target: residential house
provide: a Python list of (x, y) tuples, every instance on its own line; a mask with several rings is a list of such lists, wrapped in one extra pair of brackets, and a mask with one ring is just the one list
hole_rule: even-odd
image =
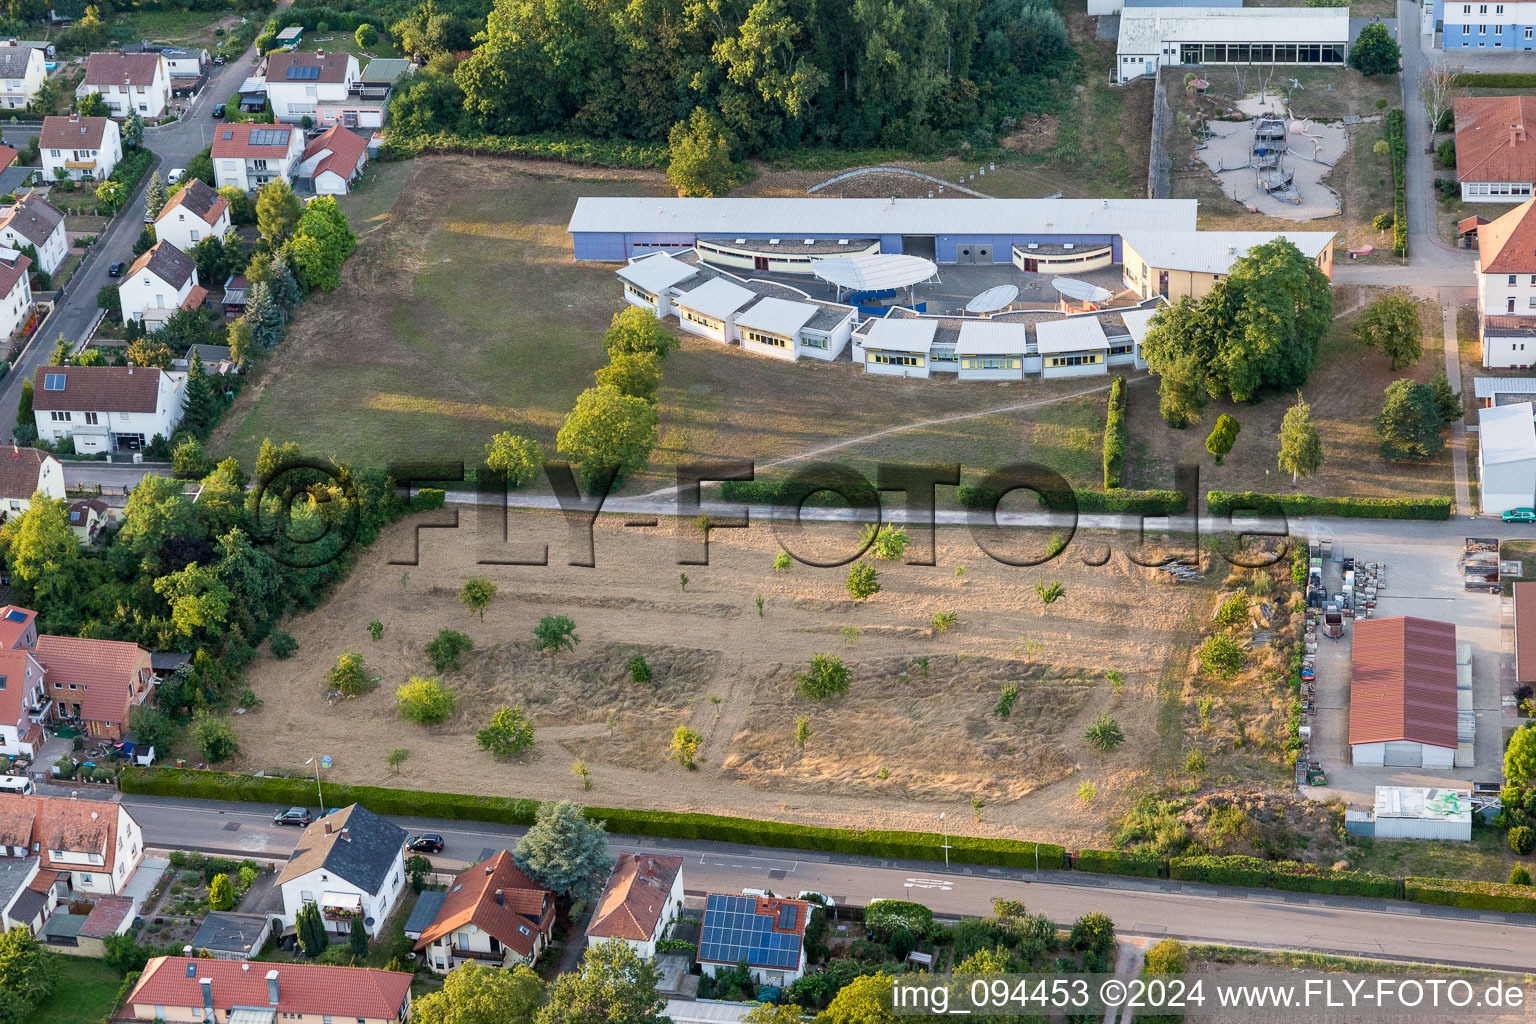
[(195, 263), (189, 255), (169, 241), (161, 239), (129, 266), (118, 291), (122, 318), (125, 323), (131, 319), (139, 320), (150, 331), (158, 329), (179, 310), (193, 308), (202, 305), (207, 296), (207, 289), (199, 285)]
[(1508, 0), (1504, 2), (1492, 2), (1452, 0), (1434, 0), (1433, 5), (1425, 4), (1424, 30), (1427, 42), (1431, 41), (1437, 22), (1442, 28), (1442, 46), (1447, 50), (1471, 49), (1515, 52), (1536, 50), (1536, 4), (1528, 0)]
[(35, 756), (46, 738), (44, 723), (49, 717), (49, 702), (45, 687), (45, 670), (37, 659), (35, 649), (10, 649), (0, 651), (0, 754)]
[(120, 53), (103, 52), (90, 54), (83, 80), (75, 92), (78, 100), (91, 93), (99, 93), (114, 117), (125, 118), (135, 111), (148, 122), (164, 115), (171, 101), (171, 86), (169, 68), (163, 55), (159, 53)]
[(54, 456), (35, 448), (13, 446), (8, 454), (0, 448), (0, 523), (27, 510), (30, 506), (32, 497), (39, 492), (51, 499), (62, 500), (65, 496), (62, 466)]
[(770, 296), (761, 299), (736, 317), (737, 336), (744, 351), (791, 361), (806, 357), (830, 361), (836, 359), (848, 344), (857, 315), (854, 307), (797, 301)]
[(215, 959), (241, 961), (250, 959), (261, 953), (271, 933), (272, 919), (269, 915), (214, 911), (207, 914), (190, 945), (199, 953), (205, 950)]
[(308, 116), (314, 124), (327, 126), (340, 123), (354, 85), (358, 82), (360, 71), (358, 59), (351, 54), (318, 52), (306, 53), (277, 51), (268, 55), (265, 74), (268, 96), (275, 118), (281, 122), (298, 123)]
[(357, 180), (367, 159), (367, 143), (365, 139), (342, 125), (337, 124), (309, 142), (305, 149), (297, 173), (299, 180), (318, 195), (342, 195), (348, 192), (352, 183)]
[(696, 959), (703, 973), (713, 978), (720, 969), (731, 969), (744, 962), (755, 983), (782, 988), (803, 976), (806, 968), (805, 931), (813, 905), (805, 901), (764, 897), (710, 893), (706, 898)]
[(1528, 200), (1478, 229), (1479, 245), (1475, 268), (1484, 367), (1527, 368), (1536, 364), (1536, 200)]
[(200, 179), (193, 178), (170, 198), (156, 218), (154, 225), (157, 240), (168, 243), (189, 255), (199, 242), (210, 237), (224, 238), (232, 229), (228, 198), (220, 194)]
[(68, 515), (71, 528), (82, 545), (94, 544), (99, 530), (111, 520), (111, 513), (108, 506), (99, 499), (82, 499), (71, 504), (68, 509)]
[(76, 113), (65, 116), (50, 116), (43, 119), (39, 142), (44, 179), (50, 182), (60, 177), (60, 171), (73, 180), (106, 180), (122, 157), (121, 130), (115, 121), (104, 117), (82, 117)]
[(186, 375), (149, 367), (61, 366), (39, 368), (34, 375), (34, 414), (40, 437), (54, 442), (71, 436), (78, 454), (142, 450), (157, 436), (169, 439), (182, 418)]
[(29, 245), (37, 252), (36, 266), (49, 275), (55, 274), (69, 252), (63, 212), (46, 200), (40, 193), (29, 192), (11, 206), (0, 211), (0, 245), (19, 250)]
[(6, 338), (16, 334), (28, 325), (33, 306), (33, 295), (30, 282), (31, 260), (16, 249), (0, 248), (0, 338)]
[(391, 58), (373, 58), (363, 69), (356, 82), (351, 86), (346, 103), (336, 110), (322, 109), (320, 114), (339, 114), (339, 122), (345, 127), (369, 129), (382, 127), (387, 114), (388, 104), (394, 83), (404, 75), (415, 71), (416, 67), (410, 60)]
[(362, 917), (370, 935), (377, 935), (396, 904), (404, 886), (404, 830), (355, 803), (330, 813), (307, 827), (277, 880), (283, 899), (282, 919), (286, 927), (293, 928), (299, 911), (308, 903), (317, 903), (328, 929), (338, 934), (348, 933), (353, 918)]
[(1459, 745), (1456, 628), (1453, 624), (1414, 617), (1356, 619), (1353, 628), (1348, 738), (1353, 766), (1452, 769)]
[(410, 1016), (412, 973), (374, 969), (299, 963), (252, 964), (228, 960), (160, 956), (149, 961), (115, 1020), (143, 1022), (220, 1022), (226, 1024), (269, 1024), (274, 1021), (296, 1024), (403, 1024)]
[(0, 102), (6, 110), (18, 110), (26, 108), (36, 96), (46, 79), (43, 51), (12, 39), (0, 40)]
[(631, 852), (620, 853), (606, 886), (596, 901), (586, 933), (589, 946), (601, 941), (621, 941), (628, 945), (643, 959), (652, 959), (656, 954), (656, 945), (681, 912), (684, 894), (682, 870), (683, 858)]
[(533, 963), (550, 939), (555, 916), (554, 894), (538, 886), (516, 865), (510, 853), (504, 850), (484, 862), (465, 869), (453, 880), (433, 920), (423, 930), (414, 945), (434, 972), (444, 975), (463, 962), (478, 962), (503, 967)]
[[(112, 936), (125, 934), (133, 922), (134, 900), (121, 896), (106, 896), (98, 899), (87, 914), (82, 915), (78, 926), (72, 929), (74, 941), (52, 943), (59, 951), (70, 955), (100, 958), (106, 955), (104, 940)], [(48, 926), (58, 919), (72, 915), (54, 914), (45, 926), (43, 938), (47, 941)]]
[(208, 50), (196, 47), (186, 49), (170, 48), (161, 51), (169, 72), (172, 92), (173, 96), (192, 96), (207, 82), (206, 74), (210, 61)]
[(145, 855), (142, 830), (126, 808), (116, 802), (76, 799), (72, 797), (7, 795), (0, 803), (0, 859), (38, 857), (42, 885), (58, 885), (67, 894), (91, 899), (122, 894)]
[(273, 179), (291, 183), (304, 148), (302, 131), (296, 127), (284, 125), (266, 125), (248, 123), (220, 124), (215, 130), (212, 146), (216, 185), (220, 188), (231, 185), (251, 192)]
[(37, 638), (36, 657), (45, 670), (45, 695), (53, 704), (52, 714), (61, 721), (68, 721), (87, 736), (120, 739), (127, 731), (131, 711), (148, 699), (154, 688), (149, 652), (134, 642), (42, 635)]
[(56, 908), (62, 886), (56, 884), (55, 872), (41, 873), (39, 855), (0, 856), (0, 927), (7, 931), (16, 927), (22, 927), (36, 935)]
[(1536, 105), (1536, 96), (1496, 96), (1492, 97), (1461, 97), (1454, 100), (1454, 117), (1457, 177), (1463, 202), (1519, 203), (1532, 198), (1536, 175)]
[(1536, 406), (1527, 401), (1478, 410), (1478, 472), (1481, 511), (1486, 514), (1498, 514), (1513, 508), (1528, 508), (1536, 506), (1536, 422)]

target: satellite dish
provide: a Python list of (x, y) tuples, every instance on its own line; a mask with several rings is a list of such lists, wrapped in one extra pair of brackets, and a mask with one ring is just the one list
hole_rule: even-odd
[(971, 313), (989, 313), (1007, 308), (1017, 297), (1019, 292), (1017, 286), (1004, 284), (990, 288), (970, 300), (965, 307), (965, 311)]

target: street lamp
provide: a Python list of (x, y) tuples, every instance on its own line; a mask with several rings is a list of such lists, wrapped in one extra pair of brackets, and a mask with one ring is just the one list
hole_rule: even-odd
[(947, 832), (945, 829), (944, 823), (947, 812), (941, 812), (940, 817), (941, 826), (942, 848), (944, 850), (946, 869), (949, 865), (949, 855), (950, 845), (947, 841)]
[(315, 763), (315, 778), (317, 786), (317, 796), (319, 800), (319, 816), (324, 817), (325, 811), (323, 797), (323, 792), (321, 785), (320, 770), (322, 766), (329, 767), (331, 757), (327, 755), (317, 759), (313, 757), (304, 761), (305, 766)]

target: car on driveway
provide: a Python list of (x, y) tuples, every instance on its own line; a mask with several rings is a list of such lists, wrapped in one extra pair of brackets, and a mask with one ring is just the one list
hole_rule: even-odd
[(305, 807), (291, 807), (276, 814), (273, 819), (273, 825), (290, 825), (302, 827), (306, 827), (314, 820)]
[(226, 57), (222, 55), (217, 55), (213, 57), (212, 62), (216, 66), (224, 66), (226, 63)]
[(121, 261), (111, 263), (108, 269), (109, 277), (121, 277), (125, 269), (125, 263)]
[(212, 117), (216, 119), (224, 118), (226, 110), (224, 102), (216, 105), (212, 109)]
[(186, 173), (186, 168), (173, 168), (168, 174), (165, 182), (169, 185), (173, 185), (181, 181)]
[(1536, 523), (1536, 509), (1525, 507), (1508, 509), (1501, 514), (1502, 521), (1509, 523)]
[(406, 845), (412, 851), (424, 853), (441, 853), (444, 847), (444, 840), (440, 834), (432, 833), (424, 833), (409, 838)]

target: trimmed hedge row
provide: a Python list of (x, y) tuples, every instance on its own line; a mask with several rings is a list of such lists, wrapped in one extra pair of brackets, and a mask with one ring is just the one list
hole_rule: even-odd
[(1093, 873), (1155, 878), (1161, 877), (1164, 862), (1158, 858), (1107, 850), (1084, 849), (1077, 852), (1072, 859), (1072, 869)]
[[(750, 504), (777, 506), (788, 506), (796, 503), (798, 492), (792, 496), (787, 479), (769, 479), (748, 481), (723, 481), (719, 484), (721, 500)], [(809, 506), (839, 506), (849, 504), (846, 498), (831, 490), (819, 490), (810, 494), (802, 504)], [(866, 482), (865, 488), (854, 495), (863, 506), (879, 505), (879, 493), (874, 487)]]
[[(1116, 488), (1108, 491), (1074, 490), (1078, 511), (1084, 513), (1136, 513), (1155, 516), (1181, 515), (1188, 508), (1188, 497), (1181, 492), (1168, 490), (1135, 490)], [(958, 503), (968, 508), (994, 508), (1002, 496), (995, 490), (962, 484), (956, 491)], [(1045, 495), (1039, 495), (1039, 504), (1043, 507), (1060, 511), (1067, 508), (1066, 502), (1053, 502)]]
[(1127, 443), (1126, 410), (1126, 381), (1124, 375), (1117, 375), (1111, 385), (1108, 401), (1102, 454), (1103, 468), (1103, 487), (1105, 491), (1119, 489), (1122, 482), (1123, 464)]
[(1226, 516), (1235, 508), (1252, 512), (1277, 505), (1282, 512), (1291, 516), (1415, 520), (1448, 520), (1452, 509), (1452, 498), (1384, 498), (1330, 497), (1300, 494), (1262, 494), (1255, 492), (1231, 492), (1212, 490), (1206, 496), (1208, 514), (1215, 516)]
[(543, 159), (586, 165), (633, 168), (652, 168), (665, 167), (670, 156), (667, 145), (572, 137), (549, 133), (515, 136), (455, 133), (439, 133), (404, 136), (392, 132), (387, 136), (385, 153), (389, 158), (402, 159), (426, 153), (465, 153)]
[(1399, 257), (1407, 256), (1409, 235), (1407, 216), (1406, 187), (1406, 114), (1401, 108), (1395, 108), (1387, 114), (1388, 143), (1394, 186), (1394, 214), (1393, 235), (1394, 253)]
[(1536, 73), (1506, 72), (1479, 73), (1473, 72), (1462, 72), (1455, 76), (1454, 82), (1457, 87), (1480, 88), (1536, 88)]
[[(608, 829), (617, 834), (679, 839), (694, 839), (903, 859), (944, 860), (944, 837), (933, 833), (836, 829), (704, 814), (588, 807), (587, 816), (606, 821)], [(313, 780), (264, 777), (191, 769), (128, 767), (119, 774), (119, 785), (123, 793), (296, 805), (306, 805), (313, 793)], [(455, 821), (483, 821), (506, 825), (530, 825), (539, 801), (516, 798), (434, 793), (333, 783), (326, 785), (335, 807), (357, 802), (377, 813), (420, 816), (428, 799), (432, 816)], [(1020, 841), (949, 835), (949, 859), (979, 865), (1034, 868), (1037, 854), (1040, 868), (1059, 869), (1065, 865), (1065, 851), (1061, 846)]]
[(1410, 877), (1404, 880), (1405, 898), (1412, 902), (1457, 907), (1467, 909), (1536, 913), (1536, 888), (1494, 882)]
[(1289, 861), (1268, 861), (1246, 856), (1192, 856), (1172, 858), (1169, 862), (1169, 878), (1211, 884), (1381, 898), (1398, 898), (1400, 894), (1397, 878), (1361, 871), (1336, 872), (1324, 867)]

